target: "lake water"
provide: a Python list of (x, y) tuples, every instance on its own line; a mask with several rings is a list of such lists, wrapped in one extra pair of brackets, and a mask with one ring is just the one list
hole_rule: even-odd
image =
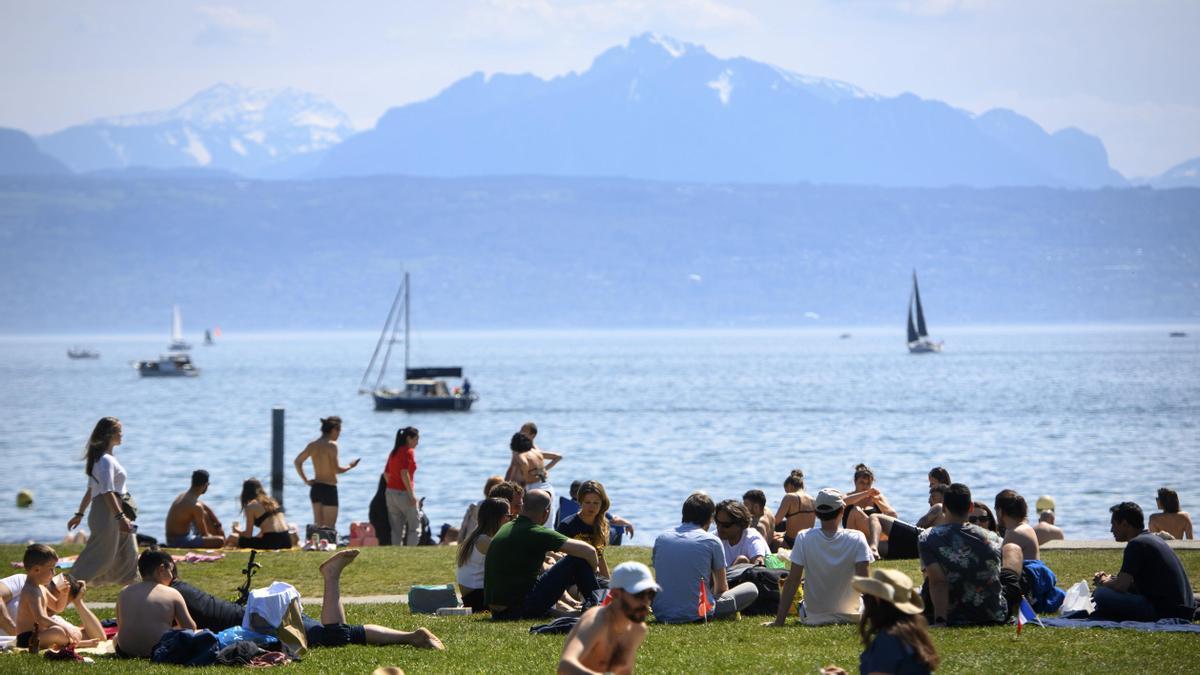
[[(427, 333), (414, 340), (414, 365), (463, 365), (481, 399), (470, 413), (377, 412), (356, 389), (377, 337), (372, 334), (228, 335), (216, 346), (192, 350), (202, 376), (192, 379), (141, 379), (128, 361), (158, 355), (165, 338), (0, 338), (0, 408), (7, 427), (0, 436), (0, 540), (60, 540), (86, 486), (80, 454), (97, 418), (113, 414), (124, 421), (124, 444), (117, 449), (142, 510), (141, 531), (161, 538), (165, 509), (198, 467), (212, 472), (209, 502), (226, 524), (236, 516), (240, 481), (254, 475), (269, 485), (271, 407), (287, 408), (285, 505), (291, 522), (311, 520), (306, 488), (291, 467), (291, 458), (318, 434), (318, 418), (335, 413), (344, 418), (342, 461), (362, 456), (361, 466), (341, 477), (340, 532), (365, 515), (397, 427), (411, 424), (421, 429), (416, 486), (435, 529), (442, 521), (457, 524), (468, 501), (478, 499), (486, 476), (505, 471), (509, 437), (525, 420), (537, 421), (540, 446), (566, 455), (550, 477), (563, 491), (573, 479), (600, 479), (610, 492), (614, 511), (638, 525), (634, 544), (650, 544), (654, 532), (677, 524), (682, 500), (701, 488), (718, 500), (760, 487), (776, 507), (789, 469), (804, 468), (810, 493), (826, 486), (850, 489), (853, 465), (863, 460), (875, 470), (879, 486), (904, 518), (915, 519), (925, 510), (927, 469), (940, 464), (989, 504), (997, 490), (1014, 487), (1031, 501), (1045, 493), (1057, 499), (1059, 523), (1071, 538), (1107, 538), (1109, 505), (1130, 499), (1153, 511), (1155, 490), (1164, 484), (1178, 489), (1185, 510), (1200, 503), (1200, 336), (1169, 340), (1165, 328), (948, 329), (943, 355), (909, 356), (895, 331), (856, 330), (853, 338), (840, 340), (833, 331)], [(98, 361), (69, 361), (64, 350), (81, 341), (103, 352)], [(33, 508), (17, 509), (14, 494), (23, 487), (35, 491)]]

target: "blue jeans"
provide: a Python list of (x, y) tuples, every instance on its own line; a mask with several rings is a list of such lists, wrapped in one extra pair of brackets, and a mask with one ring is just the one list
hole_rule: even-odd
[(1095, 611), (1091, 614), (1090, 618), (1102, 619), (1114, 621), (1156, 621), (1159, 617), (1156, 609), (1147, 597), (1137, 593), (1123, 593), (1107, 587), (1099, 587), (1093, 593), (1093, 599), (1095, 603)]
[(530, 591), (525, 596), (518, 607), (511, 607), (503, 612), (492, 615), (496, 619), (538, 618), (546, 615), (569, 587), (576, 586), (583, 597), (584, 610), (595, 603), (595, 592), (599, 587), (594, 571), (586, 561), (579, 557), (567, 555), (548, 570), (541, 574)]

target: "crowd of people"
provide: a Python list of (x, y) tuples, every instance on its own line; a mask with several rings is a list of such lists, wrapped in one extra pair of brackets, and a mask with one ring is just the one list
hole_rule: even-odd
[[(650, 613), (660, 624), (716, 621), (741, 613), (774, 614), (764, 626), (784, 626), (792, 614), (805, 626), (857, 622), (863, 645), (861, 672), (929, 672), (940, 662), (928, 632), (929, 627), (1004, 624), (1027, 602), (1037, 612), (1054, 612), (1064, 597), (1053, 572), (1041, 558), (1041, 545), (1064, 536), (1055, 523), (1054, 500), (1038, 498), (1032, 526), (1027, 499), (1012, 489), (1001, 490), (988, 506), (940, 466), (929, 471), (928, 510), (912, 522), (902, 519), (877, 486), (874, 472), (863, 463), (854, 468), (851, 492), (828, 487), (808, 493), (803, 470), (792, 470), (783, 481), (784, 495), (773, 514), (758, 488), (719, 502), (698, 491), (682, 501), (680, 524), (654, 537), (650, 568), (633, 561), (610, 567), (604, 551), (635, 526), (613, 513), (607, 490), (599, 480), (575, 481), (565, 497), (556, 490), (549, 473), (564, 457), (536, 446), (537, 426), (530, 421), (512, 436), (507, 470), (484, 481), (482, 499), (470, 505), (457, 532), (456, 577), (463, 604), (496, 620), (575, 618), (562, 654), (560, 672), (630, 671)], [(180, 580), (171, 556), (153, 546), (138, 554), (126, 471), (114, 454), (122, 439), (121, 421), (106, 416), (96, 424), (85, 450), (87, 490), (67, 528), (74, 529), (87, 517), (91, 537), (68, 574), (55, 575), (56, 553), (43, 543), (29, 546), (24, 559), (25, 573), (0, 580), (0, 630), (17, 636), (18, 645), (68, 646), (101, 641), (104, 631), (84, 601), (88, 585), (119, 584), (117, 650), (122, 656), (145, 657), (170, 633), (205, 628), (219, 630), (241, 624), (245, 608), (216, 598)], [(1180, 560), (1166, 540), (1192, 537), (1192, 525), (1175, 492), (1163, 487), (1147, 523), (1138, 504), (1124, 501), (1110, 509), (1111, 534), (1126, 545), (1120, 570), (1094, 574), (1094, 617), (1115, 620), (1193, 619), (1197, 602)], [(257, 479), (246, 479), (239, 499), (246, 526), (232, 525), (228, 534), (204, 500), (210, 474), (196, 469), (188, 488), (173, 501), (165, 520), (168, 547), (290, 548), (297, 543), (283, 512)], [(382, 474), (371, 518), (384, 543), (417, 545), (422, 527), (415, 485), (417, 428), (400, 428)], [(320, 619), (304, 617), (310, 645), (399, 644), (440, 648), (442, 643), (424, 628), (408, 633), (380, 626), (347, 625), (341, 605), (339, 578), (358, 552), (339, 551), (319, 567), (325, 590)], [(295, 458), (295, 468), (310, 489), (314, 529), (334, 529), (338, 513), (337, 476), (356, 467), (339, 463), (340, 417), (321, 419), (321, 434)], [(917, 583), (899, 571), (871, 566), (894, 559), (919, 559), (922, 576)], [(84, 626), (75, 628), (60, 616), (73, 603)]]

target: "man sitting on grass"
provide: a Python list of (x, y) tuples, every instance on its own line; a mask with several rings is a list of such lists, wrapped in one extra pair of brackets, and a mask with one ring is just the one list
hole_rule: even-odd
[[(55, 571), (59, 557), (51, 547), (41, 544), (30, 544), (23, 555), (23, 563), (27, 576), (26, 581), (21, 590), (15, 628), (17, 632), (16, 647), (28, 648), (35, 633), (41, 649), (51, 649), (70, 646), (94, 646), (105, 639), (104, 632), (99, 620), (86, 606), (83, 599), (86, 588), (84, 582), (76, 582), (76, 586), (64, 580), (52, 589), (49, 584), (55, 577)], [(57, 615), (51, 615), (51, 611), (57, 612), (62, 610), (66, 605), (65, 595), (72, 600), (84, 626), (82, 631)]]
[(128, 658), (135, 657), (150, 658), (156, 646), (164, 634), (174, 629), (195, 630), (197, 626), (188, 612), (183, 596), (170, 586), (175, 574), (175, 565), (171, 555), (163, 551), (146, 549), (138, 558), (138, 568), (142, 581), (124, 588), (119, 594), (116, 605), (116, 616), (119, 628), (115, 641), (116, 654)]
[(193, 472), (189, 489), (178, 495), (168, 510), (165, 526), (167, 547), (190, 548), (219, 548), (224, 545), (225, 537), (223, 527), (210, 507), (199, 499), (209, 488), (209, 473), (202, 469)]
[(1005, 623), (1018, 606), (1021, 596), (1022, 552), (1016, 544), (1004, 544), (996, 534), (967, 521), (972, 507), (971, 491), (965, 484), (954, 483), (947, 489), (944, 500), (947, 523), (922, 531), (919, 541), (920, 562), (926, 577), (926, 586), (931, 602), (926, 603), (926, 613), (932, 612), (932, 622), (934, 626), (985, 625)]
[(1096, 608), (1091, 618), (1111, 620), (1155, 621), (1162, 618), (1192, 619), (1196, 608), (1196, 601), (1187, 575), (1179, 558), (1166, 542), (1145, 529), (1143, 511), (1137, 503), (1123, 502), (1110, 508), (1111, 516), (1111, 530), (1117, 542), (1127, 542), (1120, 571), (1115, 577), (1102, 571), (1094, 576), (1095, 589), (1093, 596)]
[(1040, 512), (1038, 525), (1033, 526), (1040, 547), (1050, 541), (1065, 539), (1063, 530), (1055, 525), (1056, 516), (1054, 511), (1048, 509)]
[[(495, 620), (543, 617), (549, 613), (568, 588), (575, 585), (583, 597), (583, 610), (595, 604), (594, 592), (599, 588), (595, 574), (598, 562), (595, 548), (583, 541), (570, 538), (544, 526), (550, 514), (550, 494), (536, 489), (525, 493), (521, 513), (516, 519), (503, 525), (492, 538), (485, 560), (484, 583), (485, 598)], [(547, 554), (556, 550), (566, 554), (546, 571), (541, 571)]]
[(758, 530), (752, 527), (752, 518), (750, 512), (742, 503), (732, 499), (723, 501), (717, 505), (715, 515), (716, 532), (722, 543), (727, 569), (736, 564), (762, 565), (769, 550), (767, 543)]
[(820, 491), (813, 503), (820, 526), (800, 532), (791, 553), (791, 565), (780, 599), (775, 622), (766, 625), (783, 626), (791, 604), (803, 580), (805, 590), (801, 622), (808, 625), (822, 625), (834, 623), (849, 623), (858, 621), (862, 596), (850, 586), (854, 576), (865, 577), (869, 575), (869, 565), (873, 558), (865, 536), (859, 531), (842, 527), (841, 517), (847, 505), (841, 492), (828, 488)]
[[(360, 554), (357, 550), (349, 549), (333, 554), (318, 567), (323, 580), (323, 597), (320, 622), (306, 615), (302, 616), (308, 645), (334, 647), (352, 644), (385, 645), (403, 644), (421, 648), (444, 649), (441, 641), (424, 626), (409, 633), (374, 624), (350, 625), (345, 623), (345, 615), (341, 600), (340, 580), (343, 570)], [(183, 596), (189, 614), (199, 628), (216, 632), (242, 624), (245, 611), (243, 606), (218, 598), (179, 579), (174, 569), (174, 577), (170, 585)]]
[(610, 604), (585, 612), (568, 635), (558, 667), (558, 673), (632, 673), (637, 650), (648, 632), (645, 624), (651, 603), (660, 588), (655, 582), (650, 570), (643, 564), (630, 561), (617, 566), (612, 573), (609, 590)]

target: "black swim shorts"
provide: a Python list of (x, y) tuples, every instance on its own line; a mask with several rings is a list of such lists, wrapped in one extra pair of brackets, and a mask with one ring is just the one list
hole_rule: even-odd
[(314, 503), (320, 503), (326, 506), (339, 506), (337, 486), (318, 482), (314, 482), (311, 486), (310, 491), (310, 501)]
[(921, 530), (913, 525), (898, 520), (894, 520), (887, 539), (888, 549), (886, 558), (891, 560), (900, 559), (914, 559), (919, 557), (918, 544), (918, 538)]
[(318, 621), (306, 615), (302, 617), (309, 647), (338, 647), (350, 644), (366, 644), (366, 634), (364, 625), (336, 624), (322, 624)]

